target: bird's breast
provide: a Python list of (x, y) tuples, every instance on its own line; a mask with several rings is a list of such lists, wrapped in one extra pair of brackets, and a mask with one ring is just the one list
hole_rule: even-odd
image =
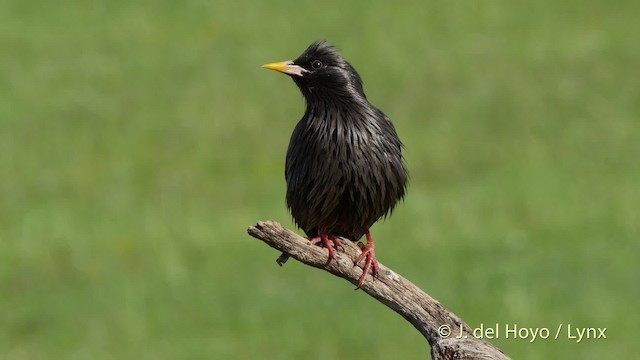
[(287, 202), (295, 221), (309, 234), (319, 227), (336, 234), (342, 234), (349, 237), (360, 235), (374, 222), (390, 210), (404, 193), (403, 168), (399, 145), (397, 147), (379, 131), (380, 127), (366, 124), (338, 123), (327, 121), (312, 123), (303, 120), (296, 127), (292, 135), (286, 159)]

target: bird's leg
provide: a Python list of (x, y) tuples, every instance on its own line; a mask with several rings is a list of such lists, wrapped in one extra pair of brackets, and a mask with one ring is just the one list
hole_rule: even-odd
[(334, 236), (327, 233), (323, 231), (320, 231), (320, 235), (309, 239), (311, 243), (315, 245), (321, 243), (328, 249), (329, 255), (328, 262), (335, 258), (335, 252), (333, 248), (334, 245), (336, 249), (342, 248), (344, 250), (338, 239)]
[(344, 252), (344, 248), (340, 242), (337, 237), (330, 235), (328, 235), (329, 239), (330, 240), (331, 240), (336, 250), (338, 250), (342, 249)]
[(360, 288), (365, 281), (366, 277), (370, 270), (373, 276), (377, 276), (379, 268), (378, 263), (375, 256), (375, 245), (372, 237), (369, 230), (366, 231), (366, 245), (359, 242), (357, 244), (362, 252), (358, 257), (354, 263), (356, 265), (365, 259), (365, 263), (362, 274), (358, 281), (356, 289)]

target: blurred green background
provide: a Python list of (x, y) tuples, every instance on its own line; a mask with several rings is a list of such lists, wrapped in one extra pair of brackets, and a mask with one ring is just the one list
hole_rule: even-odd
[(574, 359), (633, 358), (640, 350), (636, 333), (639, 318), (640, 188), (640, 34), (638, 1), (541, 1), (527, 4), (509, 1), (350, 2), (336, 1), (8, 1), (0, 2), (0, 359), (348, 359), (429, 358), (428, 344), (408, 323), (346, 282), (291, 261), (283, 269), (275, 266), (276, 252), (246, 235), (247, 226), (269, 218), (294, 227), (284, 205), (284, 157), (291, 131), (304, 110), (303, 99), (289, 78), (259, 68), (263, 63), (294, 58), (314, 40), (325, 37), (337, 45), (363, 76), (369, 99), (392, 118), (404, 143), (411, 180), (408, 196), (391, 218), (374, 226), (379, 260), (422, 287), (473, 326), (549, 327), (552, 334), (559, 324), (581, 327), (607, 327), (607, 340), (518, 340), (502, 338), (492, 341), (515, 359)]

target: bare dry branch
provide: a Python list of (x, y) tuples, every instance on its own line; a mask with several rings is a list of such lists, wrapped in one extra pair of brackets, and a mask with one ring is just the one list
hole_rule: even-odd
[[(465, 322), (415, 285), (380, 263), (378, 278), (368, 276), (361, 289), (409, 321), (427, 340), (431, 347), (431, 352), (433, 360), (450, 359), (497, 359), (504, 360), (509, 358), (498, 349), (483, 339), (474, 337), (470, 328)], [(345, 279), (355, 285), (362, 273), (362, 268), (353, 265), (353, 261), (361, 251), (352, 241), (340, 239), (345, 251), (336, 252), (336, 259), (328, 262), (327, 250), (312, 244), (306, 239), (285, 228), (277, 222), (265, 221), (250, 227), (247, 231), (250, 235), (263, 241), (270, 246), (307, 265), (322, 269), (332, 274)]]

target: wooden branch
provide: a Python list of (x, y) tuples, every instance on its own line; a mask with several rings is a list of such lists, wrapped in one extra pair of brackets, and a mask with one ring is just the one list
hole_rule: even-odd
[[(368, 276), (361, 289), (409, 321), (427, 340), (431, 347), (431, 355), (434, 360), (449, 359), (497, 359), (506, 360), (511, 359), (498, 349), (483, 339), (474, 337), (471, 328), (461, 319), (415, 285), (380, 263), (378, 278)], [(358, 266), (354, 266), (353, 260), (359, 255), (360, 249), (350, 240), (339, 239), (345, 250), (336, 251), (336, 259), (328, 262), (328, 254), (326, 249), (312, 244), (306, 239), (285, 228), (277, 222), (265, 221), (250, 227), (247, 231), (250, 235), (263, 241), (270, 246), (307, 265), (323, 269), (356, 285), (363, 270)]]

